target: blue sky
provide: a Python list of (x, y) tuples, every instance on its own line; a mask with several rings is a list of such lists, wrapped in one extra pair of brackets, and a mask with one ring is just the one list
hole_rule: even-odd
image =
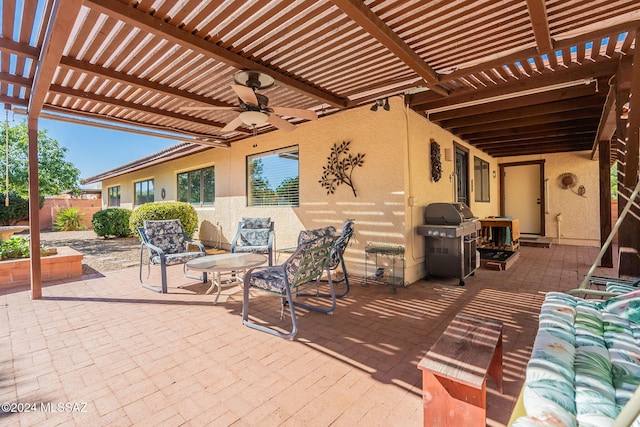
[[(87, 178), (149, 155), (179, 143), (180, 142), (172, 139), (160, 138), (120, 131), (112, 130), (86, 125), (75, 124), (45, 119), (39, 119), (39, 128), (47, 131), (48, 136), (58, 141), (60, 145), (67, 148), (66, 160), (74, 164), (80, 171), (80, 178)], [(22, 120), (23, 117), (16, 115), (15, 121)]]

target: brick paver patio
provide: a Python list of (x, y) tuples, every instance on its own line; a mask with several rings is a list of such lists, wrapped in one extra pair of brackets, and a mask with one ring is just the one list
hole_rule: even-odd
[[(136, 268), (110, 272), (101, 277), (44, 286), (42, 300), (31, 301), (27, 287), (0, 292), (0, 402), (20, 403), (11, 409), (34, 410), (21, 413), (0, 413), (0, 425), (96, 425), (333, 426), (418, 426), (422, 424), (421, 373), (416, 366), (458, 311), (504, 321), (504, 395), (488, 381), (488, 426), (506, 425), (522, 384), (524, 371), (537, 325), (537, 313), (546, 291), (577, 288), (599, 249), (554, 244), (550, 249), (522, 247), (520, 259), (507, 271), (480, 270), (460, 288), (456, 279), (435, 279), (417, 282), (393, 294), (388, 286), (362, 286), (355, 279), (351, 291), (331, 316), (299, 309), (299, 332), (294, 341), (286, 341), (241, 325), (242, 293), (235, 293), (213, 307), (211, 295), (204, 295), (207, 286), (181, 276), (181, 266), (170, 267), (170, 294), (157, 294), (139, 287)], [(256, 294), (251, 306), (258, 319), (280, 323), (279, 298)], [(598, 269), (599, 274), (616, 275), (612, 269)]]

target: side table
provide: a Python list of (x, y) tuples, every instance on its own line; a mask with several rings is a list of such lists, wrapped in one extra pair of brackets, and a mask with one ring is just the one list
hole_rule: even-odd
[(458, 314), (420, 362), (418, 367), (423, 373), (423, 394), (424, 426), (486, 426), (486, 380), (487, 374), (492, 377), (498, 389), (502, 394), (502, 337), (503, 323), (498, 321), (465, 314)]

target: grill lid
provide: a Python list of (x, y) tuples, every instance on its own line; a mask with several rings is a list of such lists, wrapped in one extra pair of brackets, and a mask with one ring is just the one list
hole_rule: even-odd
[(465, 221), (477, 219), (466, 204), (462, 203), (432, 203), (427, 206), (425, 213), (425, 220), (426, 224), (441, 225), (458, 225)]

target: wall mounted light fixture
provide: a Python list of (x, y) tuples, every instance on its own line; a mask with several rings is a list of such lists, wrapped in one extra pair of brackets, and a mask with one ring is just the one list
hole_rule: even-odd
[(371, 108), (370, 110), (375, 112), (376, 111), (377, 111), (379, 107), (384, 107), (382, 108), (386, 111), (390, 111), (390, 105), (387, 97), (383, 99), (380, 99), (376, 100), (374, 104)]

